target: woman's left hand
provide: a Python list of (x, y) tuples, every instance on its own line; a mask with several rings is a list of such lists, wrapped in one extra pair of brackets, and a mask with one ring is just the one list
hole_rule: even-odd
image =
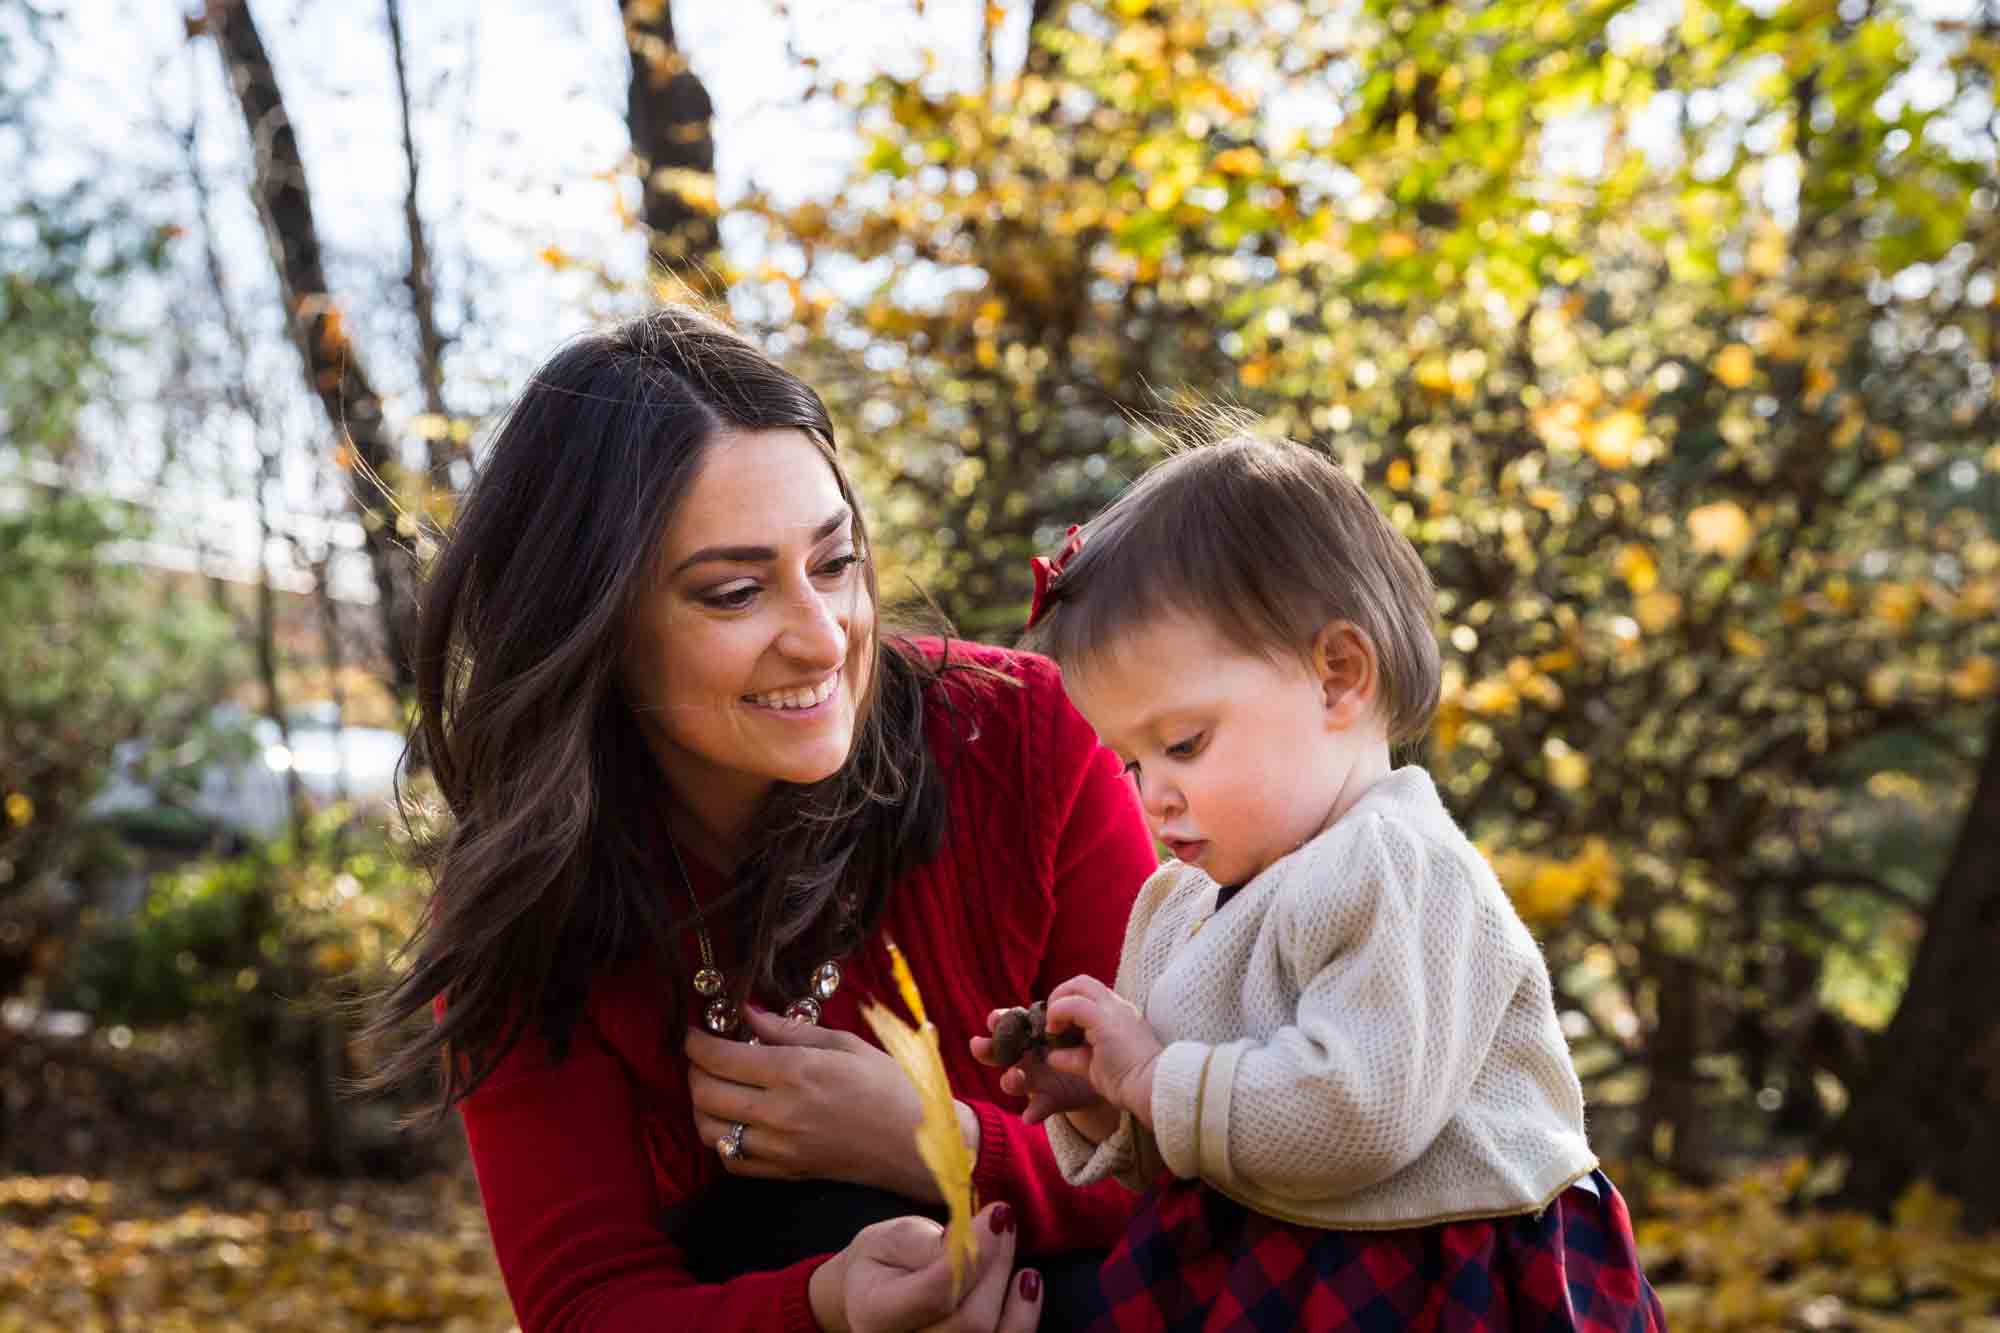
[[(747, 1023), (760, 1044), (750, 1045), (691, 1029), (685, 1041), (696, 1130), (711, 1148), (742, 1121), (741, 1153), (723, 1163), (732, 1174), (762, 1178), (835, 1180), (884, 1188), (921, 1202), (940, 1202), (938, 1188), (916, 1153), (913, 1135), (922, 1113), (916, 1090), (890, 1055), (856, 1035), (799, 1022), (746, 1005)], [(961, 1129), (976, 1154), (979, 1122), (963, 1102), (957, 1104)]]

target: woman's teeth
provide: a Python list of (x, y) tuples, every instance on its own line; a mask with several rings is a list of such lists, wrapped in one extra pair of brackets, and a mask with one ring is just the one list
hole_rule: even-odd
[(811, 708), (825, 701), (837, 687), (838, 676), (829, 676), (817, 686), (809, 689), (794, 689), (747, 696), (750, 702), (759, 706), (782, 710), (793, 710)]

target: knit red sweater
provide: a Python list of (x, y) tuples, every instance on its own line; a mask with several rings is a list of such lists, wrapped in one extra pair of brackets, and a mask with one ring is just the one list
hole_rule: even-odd
[[(977, 1114), (982, 1134), (974, 1184), (982, 1201), (1008, 1200), (1023, 1225), (1022, 1253), (1109, 1246), (1130, 1214), (1133, 1198), (1111, 1181), (1081, 1191), (1065, 1184), (1042, 1129), (1024, 1125), (993, 1070), (974, 1062), (967, 1047), (991, 1008), (1037, 997), (1078, 972), (1112, 980), (1129, 907), (1157, 860), (1133, 796), (1116, 762), (1066, 700), (1053, 664), (1029, 655), (954, 643), (953, 654), (1012, 676), (1021, 688), (971, 673), (952, 673), (933, 689), (926, 733), (950, 792), (947, 832), (941, 854), (897, 884), (877, 933), (843, 963), (844, 985), (824, 1008), (823, 1023), (873, 1040), (858, 1013), (861, 999), (893, 994), (882, 937), (893, 937), (907, 958), (937, 1028), (953, 1089)], [(625, 969), (596, 982), (565, 1059), (555, 1064), (540, 1038), (526, 1037), (460, 1108), (500, 1266), (524, 1333), (564, 1330), (616, 1333), (678, 1329), (812, 1330), (807, 1282), (825, 1256), (718, 1284), (699, 1284), (659, 1223), (663, 1213), (721, 1179), (719, 1158), (695, 1136), (682, 1043), (664, 1030), (658, 997), (667, 980), (652, 966)], [(697, 893), (717, 892), (720, 878), (691, 863)]]

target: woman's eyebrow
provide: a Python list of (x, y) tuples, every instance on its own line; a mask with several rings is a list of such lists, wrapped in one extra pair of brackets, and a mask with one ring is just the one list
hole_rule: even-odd
[[(740, 563), (761, 563), (776, 560), (778, 553), (775, 547), (742, 545), (738, 546), (712, 546), (699, 549), (674, 567), (668, 577), (673, 577), (698, 564), (713, 562)], [(816, 528), (810, 540), (814, 543), (821, 541), (839, 530), (851, 517), (851, 511), (844, 508)]]

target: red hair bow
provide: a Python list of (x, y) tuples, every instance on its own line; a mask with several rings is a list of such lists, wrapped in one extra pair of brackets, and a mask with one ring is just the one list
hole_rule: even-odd
[(1081, 549), (1083, 537), (1078, 526), (1072, 524), (1067, 531), (1067, 541), (1053, 559), (1037, 556), (1030, 559), (1035, 585), (1026, 628), (1032, 629), (1049, 607), (1049, 595), (1068, 563)]

